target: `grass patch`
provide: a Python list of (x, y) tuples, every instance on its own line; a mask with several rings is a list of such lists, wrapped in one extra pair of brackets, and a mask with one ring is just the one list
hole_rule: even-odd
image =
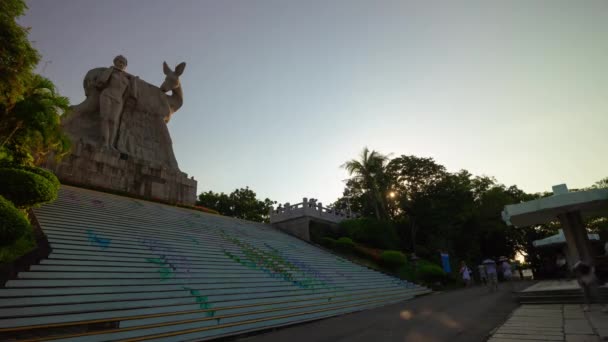
[(36, 247), (36, 243), (34, 234), (32, 226), (30, 226), (23, 235), (12, 244), (7, 246), (0, 247), (0, 264), (10, 263), (34, 249)]

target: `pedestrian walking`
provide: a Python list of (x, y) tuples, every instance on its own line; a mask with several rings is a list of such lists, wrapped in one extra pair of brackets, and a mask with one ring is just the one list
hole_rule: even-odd
[(488, 282), (488, 280), (486, 270), (484, 265), (482, 264), (481, 264), (477, 266), (479, 275), (480, 281), (484, 286), (487, 286)]
[[(595, 271), (593, 266), (589, 264), (582, 261), (579, 261), (574, 265), (573, 270), (577, 277), (578, 284), (582, 288), (584, 293), (585, 305), (582, 311), (589, 311), (591, 305), (594, 300), (601, 304), (602, 300), (599, 294), (599, 282), (595, 274)], [(608, 306), (604, 305), (601, 312), (608, 313)]]
[(471, 271), (468, 267), (464, 261), (462, 261), (461, 264), (460, 273), (464, 282), (466, 287), (469, 287), (471, 284)]
[(497, 271), (496, 262), (491, 259), (487, 259), (482, 262), (482, 263), (485, 267), (486, 272), (488, 279), (488, 287), (490, 291), (497, 291), (498, 289), (498, 282)]
[(503, 256), (498, 260), (501, 262), (500, 267), (505, 281), (510, 281), (512, 278), (512, 269), (510, 264), (508, 258), (507, 258)]
[(513, 273), (512, 272), (512, 268), (507, 257), (503, 256), (499, 258), (501, 273), (502, 271), (504, 281), (508, 283), (508, 288), (513, 291), (513, 286), (512, 281), (511, 283)]

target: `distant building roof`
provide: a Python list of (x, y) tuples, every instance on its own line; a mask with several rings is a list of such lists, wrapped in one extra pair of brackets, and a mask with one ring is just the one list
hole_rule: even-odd
[[(562, 229), (559, 229), (559, 230), (558, 234), (542, 239), (533, 241), (533, 246), (537, 247), (544, 246), (552, 245), (565, 244), (566, 240)], [(588, 234), (589, 241), (590, 240), (600, 240), (599, 235), (597, 234)]]

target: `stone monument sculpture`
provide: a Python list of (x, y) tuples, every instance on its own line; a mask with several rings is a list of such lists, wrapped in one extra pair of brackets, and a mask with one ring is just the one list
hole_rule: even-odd
[(172, 202), (194, 204), (196, 197), (196, 181), (188, 178), (186, 174), (180, 171), (173, 151), (171, 138), (167, 126), (171, 116), (183, 105), (183, 95), (179, 78), (183, 74), (186, 64), (180, 62), (173, 71), (164, 61), (163, 70), (166, 77), (162, 85), (158, 88), (126, 72), (127, 60), (124, 56), (116, 56), (112, 67), (94, 68), (87, 72), (83, 83), (86, 99), (81, 103), (72, 107), (70, 112), (61, 120), (64, 131), (71, 137), (73, 144), (72, 153), (58, 164), (51, 163), (47, 166), (55, 171), (61, 180), (67, 183), (74, 183), (122, 191), (146, 197), (152, 197)]

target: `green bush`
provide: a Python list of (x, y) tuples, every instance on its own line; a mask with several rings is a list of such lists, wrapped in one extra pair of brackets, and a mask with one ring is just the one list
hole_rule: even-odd
[(56, 191), (58, 191), (60, 186), (60, 182), (54, 173), (48, 170), (42, 168), (36, 167), (35, 167), (24, 166), (19, 168), (31, 172), (43, 177), (49, 181), (55, 187)]
[(351, 239), (347, 237), (342, 237), (337, 240), (335, 246), (339, 249), (343, 251), (348, 252), (352, 251), (355, 247), (355, 244), (352, 239)]
[(322, 245), (329, 248), (334, 248), (336, 245), (336, 240), (329, 237), (322, 237), (320, 241), (321, 245)]
[(25, 170), (10, 168), (0, 169), (0, 194), (13, 203), (16, 207), (21, 208), (29, 207), (38, 204), (54, 201), (57, 196), (57, 189), (51, 182), (42, 176)]
[(384, 249), (391, 249), (397, 247), (399, 239), (394, 224), (390, 222), (381, 221), (370, 218), (363, 218), (359, 219), (355, 219), (342, 221), (339, 225), (341, 230), (349, 237), (355, 241), (377, 248)]
[(36, 245), (35, 237), (33, 232), (33, 228), (30, 226), (25, 232), (24, 234), (11, 244), (4, 246), (0, 246), (0, 264), (10, 263), (34, 249)]
[(427, 283), (444, 282), (446, 281), (446, 275), (442, 268), (435, 264), (428, 262), (420, 262), (417, 268), (417, 278)]
[(382, 252), (381, 256), (380, 256), (382, 263), (391, 268), (396, 269), (402, 266), (406, 263), (406, 258), (404, 254), (402, 252), (398, 251), (391, 250), (387, 250), (387, 251)]
[(0, 195), (0, 246), (3, 246), (11, 244), (23, 235), (28, 230), (30, 225), (23, 212), (19, 210), (9, 201)]
[(397, 272), (399, 278), (409, 280), (407, 281), (414, 282), (418, 282), (418, 279), (416, 275), (416, 271), (411, 263), (407, 263), (402, 266), (402, 268), (401, 266)]

